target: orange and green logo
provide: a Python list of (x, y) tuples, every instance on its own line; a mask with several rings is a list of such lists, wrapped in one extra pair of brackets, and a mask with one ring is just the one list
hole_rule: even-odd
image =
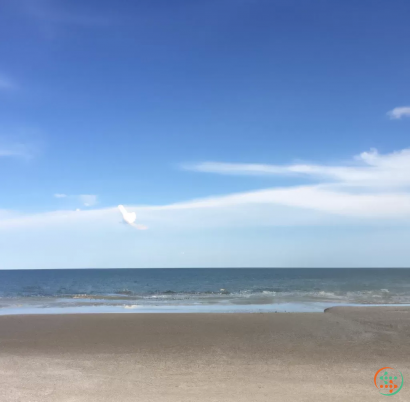
[(403, 377), (401, 372), (397, 370), (390, 367), (384, 367), (377, 371), (374, 377), (374, 381), (375, 385), (378, 389), (381, 394), (389, 396), (397, 394), (401, 389), (403, 385)]

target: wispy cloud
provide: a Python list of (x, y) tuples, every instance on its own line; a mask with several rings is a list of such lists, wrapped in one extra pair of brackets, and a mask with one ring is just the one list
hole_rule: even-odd
[(387, 114), (390, 118), (391, 119), (400, 119), (403, 117), (409, 117), (410, 115), (410, 106), (404, 106), (402, 107), (397, 107), (387, 113)]
[[(239, 174), (246, 174), (260, 171), (264, 174), (298, 174), (321, 180), (315, 184), (270, 188), (191, 200), (161, 206), (128, 206), (127, 210), (132, 218), (136, 216), (153, 230), (196, 230), (206, 227), (250, 227), (259, 226), (373, 224), (391, 222), (395, 224), (410, 225), (410, 179), (407, 174), (410, 168), (410, 149), (406, 149), (389, 154), (380, 154), (375, 150), (362, 153), (347, 163), (334, 166), (316, 164), (294, 165), (248, 165), (225, 164), (211, 165), (197, 165), (196, 170)], [(0, 225), (9, 227), (29, 225), (88, 225), (88, 220), (101, 224), (104, 219), (108, 230), (118, 230), (118, 209), (114, 207), (76, 212), (62, 211), (44, 214), (19, 216), (0, 220)], [(90, 195), (70, 196), (66, 196), (88, 204), (97, 202), (97, 197)]]
[(0, 90), (11, 90), (16, 88), (16, 85), (14, 81), (8, 77), (0, 73)]
[[(155, 232), (160, 231), (169, 231), (200, 230), (204, 228), (258, 227), (274, 226), (341, 225), (392, 223), (410, 225), (410, 194), (402, 192), (390, 192), (362, 194), (351, 193), (325, 186), (301, 186), (285, 188), (274, 188), (207, 198), (160, 206), (127, 206), (128, 213), (134, 214)], [(27, 227), (83, 227), (104, 226), (105, 232), (118, 231), (118, 207), (90, 209), (80, 211), (71, 210), (49, 212), (38, 214), (25, 214), (0, 216), (0, 228)]]
[(84, 195), (80, 195), (78, 196), (83, 205), (88, 207), (90, 206), (95, 206), (93, 205), (97, 204), (97, 195), (85, 194)]
[(278, 204), (347, 216), (380, 218), (397, 217), (410, 218), (410, 212), (410, 148), (388, 154), (380, 154), (374, 149), (368, 152), (364, 152), (353, 158), (350, 162), (339, 165), (301, 164), (279, 165), (257, 164), (242, 164), (215, 162), (207, 162), (184, 166), (184, 168), (196, 171), (221, 174), (290, 176), (295, 175), (312, 179), (320, 180), (320, 183), (313, 185), (267, 189), (254, 192), (236, 194), (223, 197), (205, 199), (186, 204), (175, 204), (173, 208), (207, 208), (221, 206), (257, 203), (272, 204)]
[(19, 216), (20, 215), (16, 212), (11, 210), (0, 209), (0, 221), (15, 218)]
[(327, 181), (331, 183), (335, 183), (353, 186), (374, 187), (401, 187), (410, 185), (410, 149), (406, 149), (388, 154), (383, 155), (374, 150), (368, 152), (364, 152), (353, 158), (348, 164), (340, 165), (300, 164), (280, 165), (258, 164), (242, 164), (218, 162), (206, 162), (188, 165), (182, 165), (184, 169), (202, 172), (230, 175), (272, 175), (281, 176), (281, 175), (309, 177)]
[(87, 194), (75, 195), (69, 195), (62, 193), (56, 193), (53, 195), (55, 198), (62, 199), (69, 199), (74, 200), (81, 203), (85, 206), (88, 207), (96, 205), (98, 201), (98, 196), (96, 195)]
[(136, 213), (134, 212), (128, 212), (123, 205), (119, 205), (118, 208), (122, 216), (124, 222), (133, 227), (134, 227), (139, 230), (144, 230), (148, 229), (147, 226), (141, 224), (137, 224), (135, 223), (136, 219)]
[(29, 158), (33, 156), (33, 150), (31, 145), (22, 143), (15, 143), (7, 141), (2, 141), (0, 138), (0, 157), (12, 157)]
[[(63, 211), (17, 216), (8, 215), (0, 216), (0, 269), (54, 268), (137, 267), (199, 267), (244, 266), (283, 267), (308, 266), (312, 267), (407, 266), (410, 256), (408, 245), (410, 238), (409, 224), (400, 219), (400, 227), (395, 220), (391, 226), (386, 220), (377, 228), (377, 221), (371, 220), (367, 228), (363, 230), (364, 221), (349, 217), (318, 213), (314, 211), (271, 204), (244, 204), (206, 208), (166, 209), (156, 209), (144, 207), (127, 207), (128, 211), (133, 211), (151, 228), (149, 232), (132, 231), (128, 226), (119, 223), (118, 207), (80, 211)], [(282, 226), (309, 226), (309, 230), (287, 230)], [(179, 251), (188, 249), (189, 253), (179, 258)], [(270, 229), (260, 231), (255, 235), (255, 227)], [(322, 228), (332, 224), (332, 229)], [(359, 222), (360, 230), (355, 225)]]
[(71, 3), (47, 0), (13, 0), (13, 1), (20, 11), (39, 23), (46, 24), (50, 24), (86, 26), (91, 26), (106, 25), (111, 21), (108, 18), (82, 11), (81, 9), (74, 9)]
[(393, 218), (397, 217), (410, 218), (410, 194), (399, 192), (352, 193), (330, 185), (317, 185), (315, 186), (303, 186), (267, 189), (256, 191), (232, 194), (225, 196), (208, 198), (159, 207), (152, 207), (153, 210), (180, 210), (211, 209), (235, 207), (240, 207), (246, 213), (246, 206), (267, 205), (280, 205), (346, 216), (365, 218)]

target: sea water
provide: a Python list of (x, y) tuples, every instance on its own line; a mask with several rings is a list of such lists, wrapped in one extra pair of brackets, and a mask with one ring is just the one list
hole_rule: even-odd
[(381, 305), (410, 304), (410, 269), (262, 269), (258, 268), (226, 269), (103, 269), (47, 270), (0, 270), (0, 314), (20, 314), (118, 312), (128, 313), (145, 312), (267, 312), (322, 311), (328, 307), (340, 305)]

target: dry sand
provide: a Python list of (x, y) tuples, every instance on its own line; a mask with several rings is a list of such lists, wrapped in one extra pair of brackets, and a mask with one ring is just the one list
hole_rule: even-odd
[(112, 314), (5, 316), (0, 317), (0, 401), (44, 402), (105, 401), (177, 402), (200, 401), (250, 401), (383, 401), (387, 397), (379, 394), (373, 382), (374, 372), (387, 365), (402, 371), (404, 378), (404, 387), (398, 394), (391, 397), (392, 401), (410, 401), (410, 355), (410, 308), (365, 307), (361, 308), (333, 308), (324, 313), (252, 314)]

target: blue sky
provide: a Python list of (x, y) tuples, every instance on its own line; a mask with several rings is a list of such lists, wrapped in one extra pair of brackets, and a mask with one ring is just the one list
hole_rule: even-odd
[[(405, 0), (375, 1), (237, 0), (112, 2), (107, 0), (4, 0), (0, 9), (0, 268), (262, 266), (410, 266), (410, 174), (410, 107), (409, 74), (410, 3)], [(117, 204), (124, 204), (148, 230), (141, 231), (122, 223)]]

